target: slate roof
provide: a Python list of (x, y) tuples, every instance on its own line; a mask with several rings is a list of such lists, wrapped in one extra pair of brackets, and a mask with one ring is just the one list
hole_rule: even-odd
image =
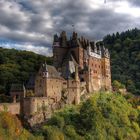
[(63, 66), (62, 72), (62, 76), (66, 79), (74, 78), (73, 77), (73, 72), (75, 72), (75, 66), (79, 66), (76, 60), (76, 57), (73, 51), (70, 49), (65, 56), (62, 62), (62, 68)]
[(76, 60), (76, 57), (73, 51), (71, 50), (69, 50), (63, 59), (62, 65), (66, 64), (67, 63), (69, 62), (67, 61), (73, 61), (76, 66), (78, 66), (78, 64)]
[(48, 77), (51, 78), (61, 78), (62, 80), (62, 78), (59, 73), (54, 66), (48, 65), (47, 64)]
[(44, 72), (48, 72), (48, 77), (51, 78), (61, 78), (62, 80), (62, 77), (61, 77), (59, 72), (57, 71), (55, 67), (51, 65), (46, 65), (48, 64), (44, 63), (41, 68), (41, 71)]
[(29, 80), (26, 85), (26, 88), (29, 89), (34, 89), (35, 83), (35, 78), (36, 74), (35, 73), (31, 73), (33, 74), (30, 74)]

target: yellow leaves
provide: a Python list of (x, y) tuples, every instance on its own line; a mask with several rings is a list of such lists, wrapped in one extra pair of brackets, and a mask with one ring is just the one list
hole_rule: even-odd
[(0, 112), (0, 140), (43, 140), (43, 137), (34, 137), (32, 134), (22, 127), (21, 122), (16, 116), (11, 114), (8, 112)]

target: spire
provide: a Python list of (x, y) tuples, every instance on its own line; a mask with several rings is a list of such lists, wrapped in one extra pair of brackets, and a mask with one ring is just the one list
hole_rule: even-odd
[(57, 34), (55, 34), (54, 37), (54, 42), (59, 42), (59, 38)]
[(78, 35), (76, 32), (73, 32), (73, 35), (72, 37), (75, 41), (77, 39)]
[(27, 97), (26, 96), (26, 89), (24, 83), (23, 84), (23, 98)]
[(48, 75), (48, 70), (46, 60), (42, 67), (43, 69), (43, 77), (45, 78), (46, 77), (47, 79)]
[(54, 35), (53, 47), (59, 47), (60, 46), (59, 43), (59, 38), (57, 34)]
[(91, 45), (90, 42), (87, 48), (88, 54), (89, 56), (91, 52)]
[(98, 46), (98, 54), (101, 55), (101, 46)]
[(97, 53), (97, 49), (96, 42), (94, 44), (94, 52)]

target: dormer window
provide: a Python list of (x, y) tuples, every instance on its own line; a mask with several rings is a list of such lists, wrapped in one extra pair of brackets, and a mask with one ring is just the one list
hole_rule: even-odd
[(43, 72), (43, 77), (48, 77), (48, 72)]

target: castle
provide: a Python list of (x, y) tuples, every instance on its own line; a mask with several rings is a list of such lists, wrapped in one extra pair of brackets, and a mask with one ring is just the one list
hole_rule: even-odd
[[(34, 79), (34, 86), (26, 86), (24, 89), (17, 92), (17, 90), (11, 90), (11, 94), (15, 102), (17, 96), (20, 96), (20, 112), (27, 118), (36, 114), (40, 114), (37, 112), (44, 112), (43, 116), (47, 117), (51, 115), (52, 112), (62, 107), (66, 104), (79, 104), (82, 98), (86, 98), (89, 93), (93, 93), (97, 91), (104, 90), (111, 90), (111, 83), (110, 60), (110, 55), (108, 49), (105, 48), (103, 44), (94, 42), (89, 40), (82, 37), (79, 38), (76, 32), (73, 33), (69, 40), (68, 40), (65, 30), (59, 36), (54, 34), (54, 39), (52, 47), (53, 53), (53, 66), (44, 63), (39, 70)], [(34, 96), (27, 96), (27, 94), (31, 90), (34, 92)], [(23, 92), (23, 94), (20, 93)], [(30, 120), (33, 121), (35, 120)]]

